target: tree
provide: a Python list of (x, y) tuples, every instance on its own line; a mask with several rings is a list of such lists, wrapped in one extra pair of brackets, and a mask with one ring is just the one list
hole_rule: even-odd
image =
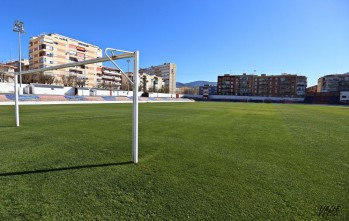
[(142, 84), (143, 92), (146, 92), (146, 88), (148, 80), (147, 82), (147, 76), (145, 75), (143, 75), (142, 80)]
[(22, 83), (27, 84), (32, 83), (32, 74), (25, 74), (27, 75), (22, 75)]
[(154, 77), (153, 84), (153, 92), (157, 91), (156, 90), (156, 86), (158, 83), (158, 78), (156, 77)]
[(40, 73), (39, 76), (39, 82), (37, 83), (45, 84), (45, 77), (44, 73)]
[(70, 75), (69, 76), (63, 75), (62, 78), (63, 85), (66, 87), (73, 87), (75, 85), (76, 81), (76, 76)]
[(39, 83), (46, 84), (51, 84), (53, 83), (55, 79), (54, 75), (50, 74), (48, 74), (40, 73), (39, 78)]
[(53, 83), (55, 79), (54, 75), (45, 75), (45, 84), (51, 84), (49, 85), (53, 84)]
[(84, 87), (86, 83), (86, 78), (84, 77), (80, 77), (76, 79), (76, 84), (80, 87)]

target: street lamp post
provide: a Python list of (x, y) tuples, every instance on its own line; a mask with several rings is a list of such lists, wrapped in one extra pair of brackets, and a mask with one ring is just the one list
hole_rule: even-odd
[[(131, 67), (129, 67), (131, 59), (130, 61), (129, 57), (126, 61), (128, 62), (128, 76), (130, 74), (129, 69)], [(129, 92), (129, 81), (127, 81), (127, 83), (128, 89), (127, 89)], [(127, 93), (128, 93), (128, 92), (127, 92)]]
[[(19, 53), (19, 72), (21, 72), (21, 39), (20, 37), (22, 32), (24, 34), (25, 33), (24, 28), (24, 23), (21, 21), (16, 20), (14, 26), (13, 30), (14, 32), (18, 32), (18, 37)], [(20, 75), (20, 88), (22, 88), (22, 75)]]
[(171, 69), (171, 98), (174, 91), (175, 86), (173, 85), (175, 85), (174, 78), (174, 71), (175, 70)]
[[(84, 96), (84, 88), (86, 81), (86, 68), (84, 64), (83, 76), (82, 81), (82, 96)], [(86, 51), (85, 50), (84, 55), (84, 62), (86, 59), (86, 53), (85, 55)]]

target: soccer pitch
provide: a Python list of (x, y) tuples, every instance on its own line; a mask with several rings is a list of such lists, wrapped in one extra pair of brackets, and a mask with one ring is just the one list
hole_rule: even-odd
[[(349, 108), (338, 106), (322, 106), (275, 104), (198, 102), (194, 103), (145, 103), (139, 105), (139, 164), (131, 164), (132, 150), (132, 104), (53, 105), (31, 106), (20, 106), (21, 127), (14, 127), (14, 108), (10, 106), (0, 106), (0, 220), (321, 220), (329, 218), (335, 220), (349, 220)], [(323, 208), (333, 208), (328, 213)]]

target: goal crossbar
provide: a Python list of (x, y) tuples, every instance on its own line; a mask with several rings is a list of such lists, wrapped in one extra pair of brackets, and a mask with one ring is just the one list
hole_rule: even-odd
[(78, 62), (73, 62), (65, 64), (53, 66), (37, 69), (30, 70), (19, 72), (15, 72), (11, 74), (20, 75), (31, 74), (39, 72), (43, 72), (47, 71), (60, 69), (65, 68), (73, 67), (77, 66), (103, 62), (110, 61), (110, 59), (115, 60), (126, 58), (134, 57), (134, 53), (126, 53), (122, 54), (116, 55), (109, 57), (104, 57), (86, 60)]

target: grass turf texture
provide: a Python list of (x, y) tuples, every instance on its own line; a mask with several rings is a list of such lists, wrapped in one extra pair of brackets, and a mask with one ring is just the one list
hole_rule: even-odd
[[(139, 131), (140, 161), (138, 165), (131, 164), (132, 122), (132, 106), (128, 104), (27, 106), (20, 106), (21, 127), (14, 128), (14, 107), (0, 105), (0, 220), (211, 220), (349, 220), (348, 188), (349, 138), (349, 107), (238, 103), (163, 103), (159, 104), (140, 104)], [(338, 214), (323, 217), (317, 214), (317, 208), (327, 205), (340, 207)]]

